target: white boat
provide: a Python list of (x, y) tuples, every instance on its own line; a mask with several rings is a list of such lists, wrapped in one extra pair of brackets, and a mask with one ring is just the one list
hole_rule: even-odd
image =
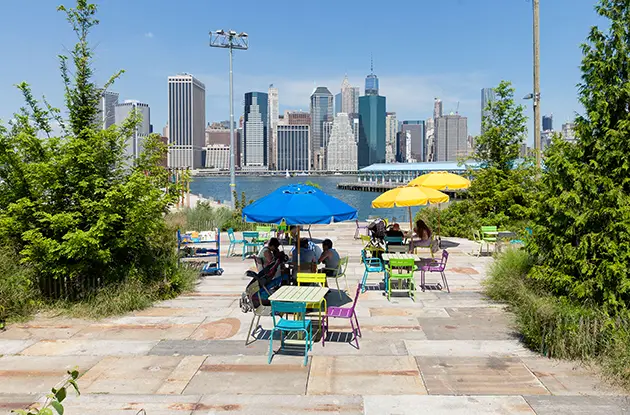
[(335, 172), (333, 175), (337, 176), (341, 176), (343, 174), (339, 172)]
[(291, 177), (289, 171), (288, 173), (288, 169), (287, 168), (285, 175), (286, 178), (290, 178)]
[(298, 172), (297, 176), (307, 176), (310, 174), (303, 172), (299, 173)]

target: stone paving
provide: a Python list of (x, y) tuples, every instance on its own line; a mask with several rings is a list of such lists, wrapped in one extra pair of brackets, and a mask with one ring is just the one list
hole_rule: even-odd
[[(350, 342), (350, 327), (345, 321), (331, 321), (332, 332), (324, 347), (316, 342), (306, 367), (298, 354), (276, 354), (271, 365), (267, 364), (268, 341), (263, 338), (245, 346), (251, 314), (243, 314), (238, 306), (240, 295), (248, 281), (243, 272), (253, 264), (238, 257), (223, 259), (224, 275), (202, 277), (195, 292), (129, 315), (95, 321), (38, 317), (28, 323), (12, 325), (0, 335), (0, 413), (29, 406), (62, 379), (66, 369), (79, 366), (81, 395), (67, 398), (66, 414), (135, 414), (143, 408), (150, 415), (215, 414), (389, 414), (393, 415), (414, 414), (630, 414), (630, 401), (623, 392), (607, 385), (594, 372), (575, 363), (549, 360), (524, 348), (512, 327), (512, 317), (503, 306), (485, 299), (480, 287), (492, 258), (470, 255), (476, 247), (469, 241), (452, 239), (447, 274), (452, 293), (434, 291), (418, 292), (416, 301), (400, 296), (388, 302), (379, 287), (383, 275), (369, 275), (369, 290), (359, 297), (357, 311), (363, 333), (358, 350)], [(361, 244), (353, 239), (354, 224), (337, 224), (312, 230), (314, 239), (331, 238), (341, 255), (349, 255), (348, 279), (352, 296), (364, 271), (359, 259)], [(339, 303), (338, 291), (332, 290), (328, 297), (329, 305)], [(270, 320), (262, 319), (262, 327), (271, 328)]]

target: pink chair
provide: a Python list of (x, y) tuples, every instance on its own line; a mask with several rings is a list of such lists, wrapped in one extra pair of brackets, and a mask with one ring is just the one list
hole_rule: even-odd
[[(450, 289), (444, 272), (447, 262), (449, 254), (446, 250), (443, 250), (442, 255), (440, 262), (434, 262), (426, 264), (420, 267), (421, 273), (421, 287), (422, 291), (425, 291), (425, 272), (437, 272), (441, 274), (442, 280), (448, 292), (450, 293)], [(439, 282), (438, 285), (439, 288)]]
[[(354, 300), (350, 308), (332, 306), (327, 308), (327, 312), (322, 325), (322, 345), (324, 347), (326, 335), (328, 331), (328, 317), (336, 318), (349, 319), (356, 344), (357, 349), (359, 349), (358, 337), (362, 336), (358, 320), (355, 309), (358, 298), (362, 288), (362, 284), (358, 284)], [(356, 321), (356, 328), (354, 324)]]

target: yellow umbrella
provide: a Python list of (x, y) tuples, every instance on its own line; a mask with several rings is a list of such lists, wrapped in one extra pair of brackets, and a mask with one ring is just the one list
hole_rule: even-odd
[[(438, 171), (422, 175), (411, 181), (408, 185), (411, 186), (422, 186), (439, 190), (452, 190), (465, 189), (469, 188), (471, 183), (470, 180), (458, 175), (444, 171)], [(438, 209), (438, 236), (440, 233), (440, 221), (439, 206)]]
[(446, 202), (449, 200), (449, 196), (437, 190), (425, 187), (415, 186), (401, 186), (388, 191), (382, 194), (372, 201), (372, 208), (379, 208), (408, 207), (411, 230), (413, 228), (411, 213), (411, 206), (419, 206), (429, 204)]
[(443, 171), (439, 171), (422, 175), (416, 178), (409, 183), (408, 186), (421, 186), (439, 190), (451, 190), (466, 189), (470, 187), (471, 181), (461, 176)]

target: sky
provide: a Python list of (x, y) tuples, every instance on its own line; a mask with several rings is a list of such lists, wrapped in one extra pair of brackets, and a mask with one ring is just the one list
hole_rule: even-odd
[[(468, 117), (469, 134), (478, 135), (481, 121), (481, 88), (495, 86), (502, 80), (512, 81), (517, 101), (527, 107), (526, 114), (532, 118), (531, 102), (520, 99), (532, 91), (532, 0), (366, 0), (270, 1), (250, 0), (228, 1), (190, 0), (99, 0), (99, 23), (90, 36), (95, 53), (96, 82), (101, 84), (120, 68), (126, 71), (110, 90), (120, 93), (120, 99), (136, 99), (149, 104), (154, 131), (161, 131), (167, 120), (167, 76), (184, 72), (192, 74), (206, 84), (207, 122), (229, 119), (228, 50), (209, 47), (208, 31), (220, 29), (248, 32), (250, 39), (249, 51), (234, 51), (235, 120), (242, 112), (243, 93), (250, 91), (265, 91), (272, 82), (279, 90), (280, 110), (309, 108), (309, 98), (315, 85), (328, 87), (334, 95), (339, 92), (344, 75), (363, 91), (365, 77), (370, 71), (370, 55), (374, 62), (374, 73), (380, 78), (380, 91), (387, 99), (387, 111), (396, 112), (399, 120), (425, 119), (431, 116), (434, 97), (442, 98), (444, 113), (455, 112)], [(7, 121), (23, 102), (14, 85), (27, 80), (36, 96), (45, 96), (53, 105), (63, 108), (63, 88), (58, 69), (58, 55), (67, 53), (75, 43), (75, 37), (63, 13), (55, 11), (58, 4), (72, 5), (71, 0), (3, 0), (3, 10), (0, 14), (0, 41), (3, 58), (0, 62), (0, 120)], [(577, 85), (580, 81), (581, 44), (585, 39), (591, 26), (604, 23), (594, 13), (595, 0), (541, 0), (541, 106), (543, 115), (553, 113), (555, 130), (582, 110), (577, 99)]]

